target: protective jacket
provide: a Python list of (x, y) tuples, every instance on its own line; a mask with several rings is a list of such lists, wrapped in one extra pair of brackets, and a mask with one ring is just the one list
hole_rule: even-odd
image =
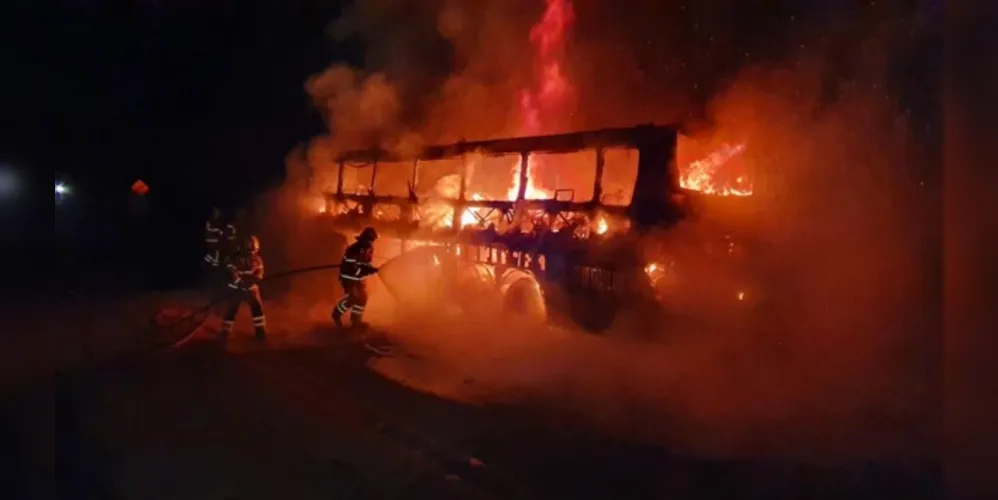
[(341, 319), (344, 314), (350, 313), (353, 328), (363, 327), (362, 319), (368, 300), (368, 294), (365, 279), (379, 271), (372, 264), (374, 249), (372, 239), (362, 238), (347, 247), (340, 265), (340, 283), (345, 293), (332, 313), (332, 319), (337, 326), (342, 327)]
[(373, 244), (369, 241), (363, 240), (359, 240), (348, 246), (345, 251), (344, 256), (341, 262), (339, 271), (341, 280), (346, 281), (361, 281), (369, 277), (378, 271), (372, 264), (374, 249)]
[(229, 262), (227, 266), (232, 278), (229, 287), (235, 290), (247, 291), (259, 288), (259, 282), (263, 280), (264, 274), (264, 263), (262, 258), (257, 254), (252, 254), (248, 255), (238, 255), (233, 257)]

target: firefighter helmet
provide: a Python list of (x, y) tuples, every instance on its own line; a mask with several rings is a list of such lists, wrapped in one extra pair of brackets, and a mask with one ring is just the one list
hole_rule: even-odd
[(357, 239), (363, 241), (371, 242), (376, 241), (379, 237), (379, 235), (375, 228), (368, 226), (362, 230)]
[(251, 254), (255, 254), (259, 252), (260, 248), (260, 243), (258, 237), (254, 235), (250, 235), (252, 236), (247, 237), (244, 245), (244, 249), (247, 253)]

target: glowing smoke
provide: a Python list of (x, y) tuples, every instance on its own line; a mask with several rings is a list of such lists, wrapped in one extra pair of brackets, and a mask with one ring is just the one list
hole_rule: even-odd
[[(753, 236), (760, 251), (751, 260), (763, 272), (772, 272), (770, 294), (784, 299), (781, 310), (741, 329), (716, 331), (671, 325), (651, 327), (660, 347), (504, 325), (495, 318), (410, 317), (392, 331), (428, 355), (432, 363), (385, 362), (379, 369), (406, 384), (458, 398), (531, 404), (587, 420), (602, 427), (696, 451), (799, 454), (933, 451), (933, 404), (938, 372), (926, 322), (926, 290), (932, 286), (930, 234), (920, 222), (919, 149), (885, 72), (926, 20), (917, 17), (880, 15), (859, 34), (849, 13), (825, 13), (781, 24), (764, 43), (739, 34), (735, 7), (717, 14), (668, 2), (546, 2), (366, 1), (337, 29), (386, 38), (372, 43), (373, 62), (363, 70), (336, 66), (310, 81), (308, 89), (326, 116), (331, 132), (293, 158), (321, 173), (337, 150), (375, 144), (397, 148), (469, 138), (484, 138), (530, 132), (676, 121), (702, 108), (708, 124), (700, 140), (710, 149), (723, 144), (747, 144), (741, 158), (760, 174), (752, 206), (715, 207), (714, 216)], [(287, 239), (302, 261), (310, 252), (328, 261), (335, 249), (311, 231)], [(426, 47), (441, 41), (450, 48), (448, 68), (415, 68)], [(369, 311), (392, 309), (381, 293)], [(676, 237), (673, 250), (682, 251), (686, 240)]]

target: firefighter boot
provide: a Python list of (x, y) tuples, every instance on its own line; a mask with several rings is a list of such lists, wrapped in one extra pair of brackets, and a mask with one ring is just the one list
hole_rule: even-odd
[(224, 320), (222, 328), (218, 335), (218, 340), (222, 342), (226, 342), (232, 330), (234, 325), (234, 321)]
[(266, 328), (264, 327), (257, 327), (255, 328), (255, 332), (254, 339), (257, 341), (262, 341), (266, 340), (267, 335)]
[(337, 329), (341, 330), (345, 329), (342, 319), (343, 316), (348, 309), (345, 298), (339, 302), (332, 312), (331, 317), (333, 322)]
[(332, 320), (337, 329), (345, 329), (342, 319), (343, 313), (336, 307), (331, 314)]
[(353, 306), (351, 309), (351, 317), (352, 329), (358, 331), (362, 332), (367, 330), (369, 325), (363, 321), (363, 317), (366, 306), (358, 304)]
[(253, 318), (255, 335), (254, 337), (256, 341), (261, 341), (265, 340), (267, 335), (266, 326), (266, 318), (262, 314)]
[(353, 312), (351, 314), (351, 330), (361, 332), (367, 331), (369, 324), (363, 321), (363, 313)]

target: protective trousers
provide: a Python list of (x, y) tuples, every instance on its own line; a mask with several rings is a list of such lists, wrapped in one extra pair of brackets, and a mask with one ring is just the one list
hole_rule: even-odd
[(205, 266), (213, 268), (218, 268), (221, 263), (221, 251), (217, 247), (213, 247), (204, 255), (203, 259)]
[(233, 291), (229, 300), (228, 307), (223, 318), (223, 328), (222, 332), (223, 336), (227, 336), (232, 330), (234, 326), (237, 314), (243, 302), (248, 302), (251, 310), (255, 334), (258, 339), (263, 339), (266, 335), (266, 322), (261, 295), (258, 287), (255, 286), (248, 289), (241, 289)]
[(216, 248), (209, 248), (208, 252), (204, 256), (201, 266), (202, 270), (201, 284), (205, 292), (212, 296), (222, 292), (219, 288), (224, 286), (227, 280), (228, 273), (224, 272), (224, 268), (221, 264), (220, 253)]
[(362, 322), (363, 316), (368, 299), (368, 295), (365, 281), (361, 280), (353, 280), (340, 278), (340, 282), (345, 292), (345, 296), (340, 300), (333, 312), (334, 322), (338, 323), (340, 318), (349, 311), (351, 316), (351, 322), (353, 326), (359, 326)]

